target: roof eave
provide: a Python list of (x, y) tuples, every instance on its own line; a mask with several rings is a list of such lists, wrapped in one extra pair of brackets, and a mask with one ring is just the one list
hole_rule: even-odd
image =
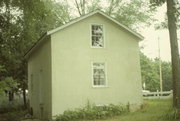
[(92, 12), (83, 16), (78, 18), (75, 20), (63, 25), (59, 27), (54, 29), (47, 32), (47, 35), (50, 35), (58, 31), (71, 25), (84, 19), (92, 15), (93, 15), (99, 11), (95, 11), (93, 12)]
[(103, 12), (99, 10), (97, 10), (95, 11), (90, 13), (76, 19), (75, 20), (68, 23), (59, 27), (49, 31), (42, 36), (41, 37), (27, 52), (25, 55), (25, 58), (27, 58), (40, 44), (44, 39), (46, 37), (56, 32), (69, 26), (84, 19), (97, 13), (98, 13), (109, 19), (121, 27), (126, 30), (133, 35), (138, 38), (139, 41), (143, 40), (144, 38), (143, 36), (132, 30), (119, 22), (113, 18), (109, 16)]
[(81, 17), (80, 17), (77, 19), (66, 24), (54, 29), (47, 32), (47, 35), (50, 35), (56, 32), (69, 26), (86, 18), (97, 13), (98, 13), (109, 19), (118, 25), (132, 34), (137, 37), (139, 41), (143, 40), (145, 38), (143, 36), (132, 30), (119, 22), (113, 18), (109, 16), (103, 12), (99, 10), (98, 10), (96, 11), (95, 11), (91, 13), (85, 15)]
[(25, 53), (24, 57), (27, 58), (28, 58), (31, 53), (39, 46), (44, 39), (45, 38), (49, 35), (46, 33), (44, 34), (39, 38), (41, 39), (38, 39), (38, 41)]
[(107, 15), (103, 12), (102, 11), (98, 11), (100, 14), (106, 17), (112, 21), (120, 26), (132, 34), (139, 38), (140, 41), (144, 39), (144, 37), (136, 32), (127, 27), (119, 22), (113, 18)]

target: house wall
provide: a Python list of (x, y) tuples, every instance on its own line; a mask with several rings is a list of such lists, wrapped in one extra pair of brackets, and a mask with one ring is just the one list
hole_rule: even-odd
[[(41, 46), (37, 47), (31, 54), (30, 58), (28, 60), (28, 81), (29, 95), (30, 105), (33, 109), (33, 116), (37, 117), (38, 118), (46, 118), (46, 119), (51, 117), (51, 42), (49, 37), (47, 37), (45, 41), (42, 44), (41, 42)], [(34, 84), (31, 84), (32, 83)]]
[[(131, 34), (105, 18), (99, 14), (96, 14), (70, 26), (51, 35), (52, 41), (52, 114), (53, 116), (63, 112), (64, 110), (77, 108), (78, 107), (82, 107), (89, 101), (90, 103), (99, 105), (104, 104), (111, 104), (109, 103), (118, 104), (125, 104), (129, 103), (135, 105), (139, 105), (142, 103), (141, 86), (140, 64), (139, 59), (139, 52), (138, 41), (136, 37)], [(107, 87), (98, 88), (92, 87), (92, 62), (105, 62), (106, 64), (107, 83), (108, 83)], [(105, 32), (105, 48), (91, 48), (90, 25), (92, 24), (103, 24)]]

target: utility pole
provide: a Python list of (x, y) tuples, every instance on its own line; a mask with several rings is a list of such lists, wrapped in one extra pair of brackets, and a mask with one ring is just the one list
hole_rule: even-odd
[(163, 83), (162, 76), (162, 67), (161, 63), (160, 50), (160, 46), (159, 35), (158, 38), (158, 49), (159, 63), (159, 72), (160, 86), (160, 91), (162, 95), (163, 88), (162, 81)]

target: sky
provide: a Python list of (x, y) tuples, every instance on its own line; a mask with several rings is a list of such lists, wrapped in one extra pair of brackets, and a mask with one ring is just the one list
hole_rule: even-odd
[[(168, 29), (159, 30), (155, 30), (154, 28), (154, 24), (149, 27), (144, 29), (141, 33), (145, 38), (144, 40), (140, 42), (140, 46), (142, 46), (145, 48), (142, 51), (144, 54), (151, 58), (154, 58), (159, 56), (158, 51), (158, 38), (159, 36), (160, 50), (160, 56), (163, 61), (171, 61), (170, 46), (169, 33)], [(164, 21), (164, 20), (166, 13), (166, 5), (161, 6), (163, 7), (158, 8), (158, 10), (156, 14), (155, 13), (155, 18), (157, 18), (159, 22), (160, 21)], [(178, 38), (180, 38), (180, 30), (177, 31)], [(178, 41), (179, 43), (179, 50), (180, 48), (180, 41)]]

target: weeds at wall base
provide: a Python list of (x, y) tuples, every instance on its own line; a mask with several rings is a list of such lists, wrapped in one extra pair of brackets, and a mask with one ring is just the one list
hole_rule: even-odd
[(124, 106), (116, 105), (111, 104), (107, 106), (103, 105), (105, 106), (99, 106), (91, 105), (88, 103), (84, 108), (80, 109), (72, 110), (74, 111), (68, 110), (64, 112), (65, 113), (59, 115), (55, 117), (55, 121), (68, 121), (81, 120), (86, 119), (86, 120), (103, 119), (107, 119), (105, 118), (121, 115), (125, 113), (129, 112), (128, 106)]
[(180, 109), (175, 108), (171, 108), (171, 110), (170, 108), (167, 114), (165, 114), (164, 118), (169, 120), (173, 120), (180, 119)]

